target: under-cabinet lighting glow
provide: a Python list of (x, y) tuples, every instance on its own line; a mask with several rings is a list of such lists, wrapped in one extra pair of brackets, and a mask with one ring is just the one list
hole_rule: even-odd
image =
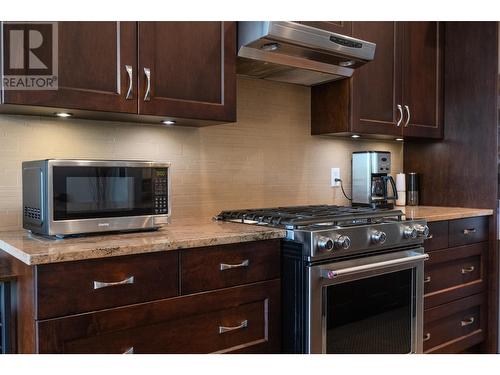
[(65, 118), (71, 117), (73, 116), (72, 113), (62, 112), (57, 112), (53, 114), (58, 117)]
[(173, 125), (177, 122), (173, 120), (164, 120), (160, 122), (163, 124), (166, 125)]
[(360, 138), (360, 135), (355, 134), (350, 137), (357, 139), (355, 138)]

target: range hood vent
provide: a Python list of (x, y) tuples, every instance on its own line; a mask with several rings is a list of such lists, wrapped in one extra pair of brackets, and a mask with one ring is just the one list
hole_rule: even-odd
[(243, 75), (283, 82), (311, 86), (335, 80), (351, 77), (355, 69), (374, 59), (376, 44), (294, 22), (282, 21), (247, 21), (238, 23), (238, 57), (237, 72)]

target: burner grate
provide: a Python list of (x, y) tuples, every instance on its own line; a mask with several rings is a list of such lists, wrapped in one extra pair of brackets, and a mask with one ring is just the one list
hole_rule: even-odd
[(330, 205), (315, 205), (311, 206), (298, 206), (239, 210), (223, 211), (215, 217), (219, 220), (285, 227), (292, 227), (294, 228), (317, 224), (337, 226), (338, 225), (358, 225), (377, 222), (391, 218), (400, 221), (403, 214), (400, 210), (394, 210), (366, 207), (353, 207)]

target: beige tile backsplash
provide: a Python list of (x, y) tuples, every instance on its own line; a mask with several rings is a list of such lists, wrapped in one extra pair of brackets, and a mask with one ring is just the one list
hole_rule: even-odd
[(66, 120), (34, 117), (0, 115), (0, 231), (21, 228), (21, 161), (48, 158), (148, 159), (172, 161), (173, 219), (187, 218), (196, 215), (209, 217), (224, 209), (304, 204), (347, 204), (339, 188), (330, 188), (330, 167), (340, 167), (348, 194), (350, 191), (350, 157), (353, 150), (386, 150), (392, 153), (394, 174), (402, 170), (402, 145), (394, 142), (369, 141), (310, 136), (310, 88), (243, 78), (238, 78), (238, 122), (198, 129), (192, 128), (152, 126), (147, 125), (70, 119)]

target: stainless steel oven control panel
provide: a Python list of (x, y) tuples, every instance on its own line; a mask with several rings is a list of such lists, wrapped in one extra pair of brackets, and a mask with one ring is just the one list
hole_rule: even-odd
[(337, 258), (398, 247), (403, 247), (415, 245), (421, 245), (429, 233), (429, 229), (425, 220), (413, 220), (409, 221), (391, 221), (373, 224), (367, 224), (359, 226), (330, 228), (319, 230), (303, 230), (297, 229), (293, 231), (293, 240), (304, 243), (304, 256), (310, 260), (315, 260), (323, 258)]

